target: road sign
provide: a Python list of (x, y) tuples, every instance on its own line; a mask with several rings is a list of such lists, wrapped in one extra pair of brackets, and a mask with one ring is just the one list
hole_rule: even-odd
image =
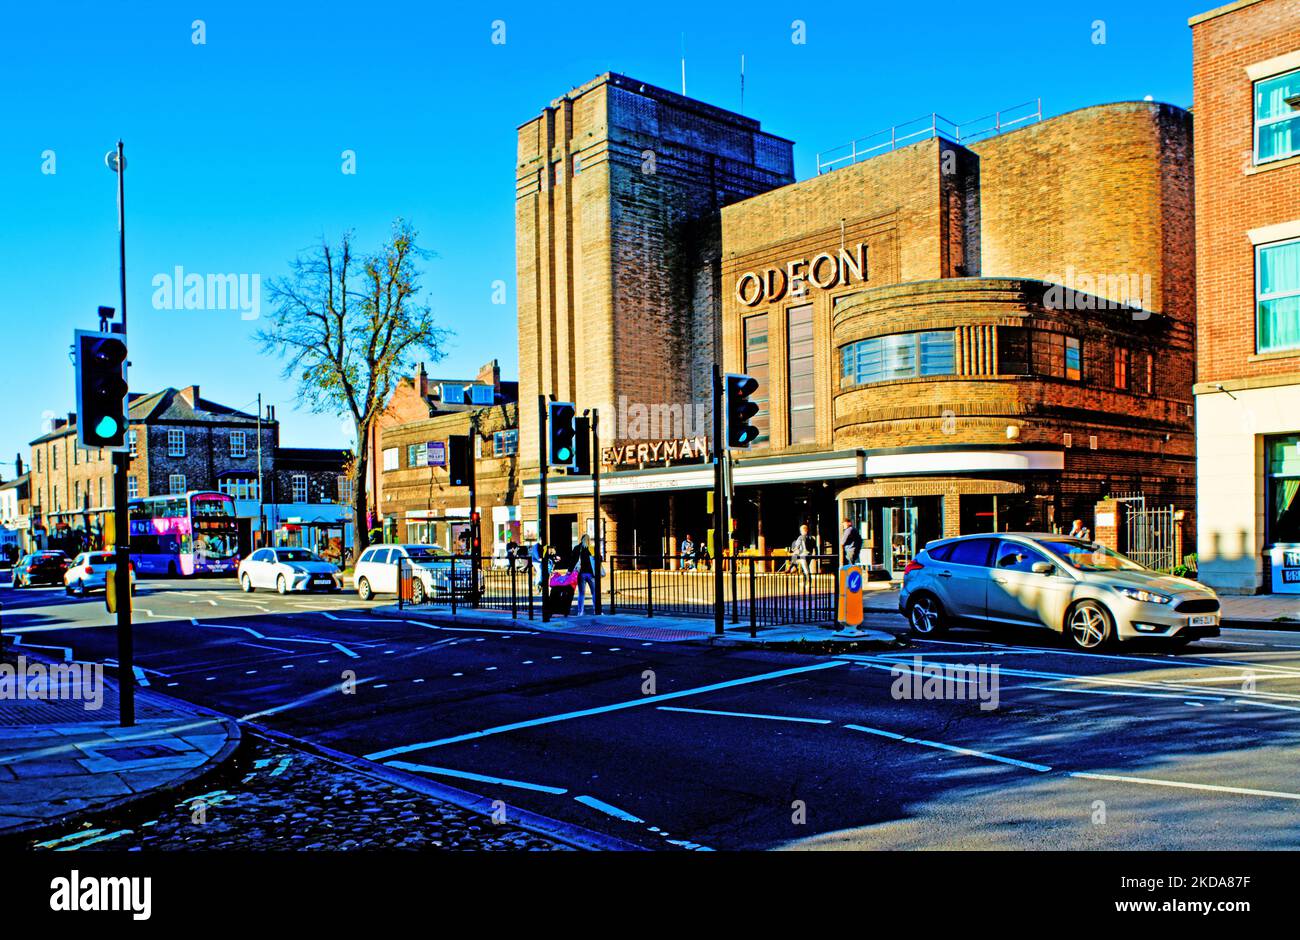
[(837, 620), (843, 625), (850, 628), (858, 627), (864, 619), (863, 600), (864, 573), (861, 565), (848, 565), (840, 568), (838, 578), (839, 587), (838, 594)]

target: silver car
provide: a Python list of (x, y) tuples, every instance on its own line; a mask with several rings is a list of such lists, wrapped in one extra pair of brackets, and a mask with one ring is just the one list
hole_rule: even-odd
[(343, 589), (342, 575), (336, 566), (310, 551), (298, 548), (264, 548), (255, 551), (239, 565), (238, 578), (244, 592), (251, 593), (259, 588), (276, 589), (280, 594), (318, 590), (330, 592)]
[(954, 623), (1045, 627), (1060, 633), (1078, 650), (1098, 650), (1114, 641), (1156, 636), (1178, 645), (1219, 634), (1220, 604), (1215, 592), (1198, 582), (1153, 571), (1103, 546), (1060, 535), (1029, 533), (1001, 533), (994, 535), (972, 535), (930, 542), (905, 569), (898, 605), (914, 635), (935, 636)]

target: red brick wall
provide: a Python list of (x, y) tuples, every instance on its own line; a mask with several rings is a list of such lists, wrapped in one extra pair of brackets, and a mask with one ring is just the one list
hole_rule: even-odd
[(1300, 158), (1254, 168), (1253, 164), (1253, 82), (1244, 70), (1252, 64), (1300, 50), (1300, 0), (1264, 0), (1192, 24), (1195, 132), (1199, 382), (1279, 375), (1300, 371), (1300, 351), (1255, 358), (1254, 285), (1254, 249), (1247, 235), (1249, 229), (1300, 219)]

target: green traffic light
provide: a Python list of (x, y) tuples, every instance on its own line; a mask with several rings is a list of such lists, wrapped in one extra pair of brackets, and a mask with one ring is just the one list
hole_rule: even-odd
[(117, 421), (111, 416), (104, 416), (95, 427), (95, 434), (101, 438), (111, 438), (116, 436), (119, 426)]
[(571, 453), (568, 448), (562, 447), (557, 450), (557, 458), (562, 461), (566, 461), (570, 459)]

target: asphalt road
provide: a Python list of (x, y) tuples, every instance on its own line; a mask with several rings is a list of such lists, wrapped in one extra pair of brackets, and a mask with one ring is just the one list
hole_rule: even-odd
[[(375, 617), (355, 596), (243, 595), (232, 581), (141, 581), (136, 603), (136, 660), (151, 688), (295, 737), (653, 848), (1284, 849), (1300, 845), (1300, 632), (1232, 630), (1175, 654), (1151, 647), (1088, 655), (1066, 651), (1052, 636), (991, 634), (962, 630), (903, 652), (800, 655), (644, 639), (645, 621), (617, 618), (632, 627), (625, 638), (429, 626)], [(59, 588), (15, 591), (3, 586), (4, 632), (50, 655), (105, 662), (115, 656), (114, 629), (100, 598), (69, 600)], [(907, 673), (938, 664), (976, 668), (946, 685), (946, 696)], [(893, 614), (872, 614), (868, 625), (901, 632), (904, 624)]]

